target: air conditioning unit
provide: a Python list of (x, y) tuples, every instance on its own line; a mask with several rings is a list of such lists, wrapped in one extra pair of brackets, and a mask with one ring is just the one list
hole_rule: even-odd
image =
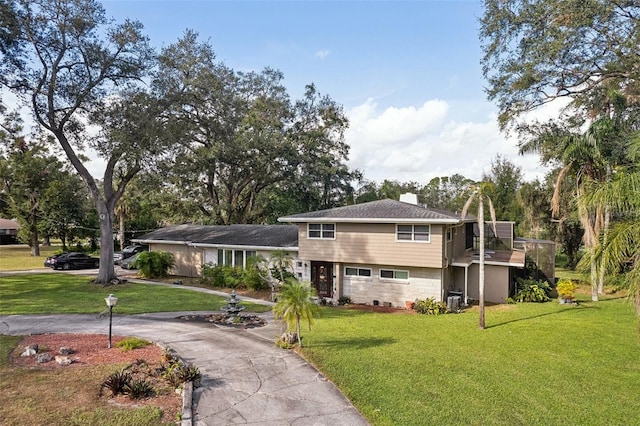
[(447, 301), (447, 306), (450, 312), (459, 312), (461, 303), (461, 297), (459, 296), (448, 296)]

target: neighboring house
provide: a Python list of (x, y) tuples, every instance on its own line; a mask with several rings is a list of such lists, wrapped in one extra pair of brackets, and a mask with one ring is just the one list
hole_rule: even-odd
[(16, 220), (12, 220), (0, 218), (0, 244), (15, 244), (19, 242), (17, 238), (20, 227)]
[[(404, 194), (399, 201), (387, 199), (360, 204), (282, 217), (278, 221), (296, 224), (299, 230), (298, 247), (298, 259), (303, 265), (303, 279), (313, 282), (319, 297), (337, 300), (342, 296), (349, 297), (352, 302), (396, 306), (405, 306), (405, 302), (433, 297), (439, 301), (445, 301), (448, 295), (460, 295), (464, 300), (478, 298), (478, 252), (474, 251), (475, 235), (474, 230), (475, 218), (468, 216), (464, 219), (458, 214), (419, 206), (415, 194)], [(513, 236), (509, 235), (502, 250), (487, 250), (485, 271), (485, 301), (500, 303), (505, 302), (515, 275), (515, 269), (525, 267), (525, 252), (512, 249)], [(505, 226), (512, 231), (512, 224), (501, 222), (502, 234), (507, 234)]]
[[(131, 241), (149, 245), (150, 251), (161, 251), (173, 253), (176, 263), (175, 268), (170, 272), (175, 275), (191, 277), (200, 276), (202, 265), (209, 263), (215, 265), (230, 265), (245, 268), (248, 256), (261, 255), (268, 259), (274, 250), (286, 250), (294, 260), (297, 256), (297, 244), (298, 240), (297, 227), (288, 225), (240, 225), (218, 226), (192, 225), (178, 225), (159, 229)], [(302, 272), (298, 271), (298, 276), (302, 276)], [(294, 262), (294, 267), (300, 264)]]

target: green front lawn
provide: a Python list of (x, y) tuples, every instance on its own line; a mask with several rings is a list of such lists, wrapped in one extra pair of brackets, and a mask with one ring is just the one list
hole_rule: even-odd
[(40, 256), (38, 257), (31, 256), (31, 248), (25, 245), (19, 246), (0, 246), (0, 271), (15, 271), (20, 270), (43, 269), (46, 257), (59, 252), (61, 248), (60, 246), (40, 246)]
[[(543, 304), (498, 305), (487, 308), (487, 329), (479, 331), (477, 306), (458, 315), (425, 316), (416, 314), (381, 314), (343, 308), (324, 308), (312, 331), (303, 330), (304, 347), (302, 353), (339, 387), (373, 425), (467, 424), (476, 425), (595, 425), (632, 424), (640, 411), (640, 348), (637, 319), (633, 307), (618, 297), (591, 303), (587, 291), (579, 293), (580, 306), (560, 305), (554, 301)], [(113, 292), (120, 299), (116, 311), (120, 314), (183, 310), (217, 310), (225, 302), (222, 298), (181, 288), (169, 288), (147, 284), (131, 284), (106, 287), (88, 284), (88, 278), (61, 274), (34, 274), (0, 277), (0, 314), (59, 313), (95, 313), (105, 310), (104, 297)], [(246, 310), (267, 310), (266, 306), (250, 306)], [(11, 346), (14, 342), (0, 340), (1, 346)]]
[(339, 308), (326, 308), (311, 332), (303, 331), (304, 355), (337, 385), (373, 425), (465, 424), (470, 425), (556, 425), (576, 424), (603, 425), (634, 423), (640, 411), (640, 350), (637, 321), (633, 308), (622, 299), (611, 299), (595, 303), (584, 301), (578, 306), (559, 305), (556, 301), (547, 303), (491, 306), (486, 310), (487, 329), (479, 330), (477, 307), (464, 313), (433, 316), (371, 313)]
[[(22, 274), (0, 277), (0, 315), (19, 314), (70, 313), (98, 313), (106, 309), (104, 298), (113, 293), (119, 300), (113, 312), (123, 314), (181, 311), (207, 311), (218, 310), (226, 303), (225, 298), (182, 288), (172, 288), (149, 284), (129, 283), (106, 287), (89, 283), (89, 278), (60, 273), (54, 274)], [(250, 312), (267, 312), (271, 307), (246, 302), (241, 303)]]

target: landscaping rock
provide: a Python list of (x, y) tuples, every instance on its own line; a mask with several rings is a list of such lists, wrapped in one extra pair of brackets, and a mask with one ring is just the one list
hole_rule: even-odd
[(22, 352), (21, 356), (30, 356), (35, 355), (38, 351), (38, 346), (37, 344), (33, 344), (33, 345), (26, 346), (23, 353)]
[(71, 348), (64, 346), (63, 346), (58, 351), (60, 355), (69, 355), (74, 353), (74, 350)]
[(56, 356), (55, 359), (57, 363), (64, 366), (68, 365), (72, 363), (72, 359), (67, 356)]
[(48, 362), (52, 360), (52, 356), (49, 353), (45, 352), (46, 353), (41, 353), (36, 355), (36, 362), (39, 363), (44, 363)]

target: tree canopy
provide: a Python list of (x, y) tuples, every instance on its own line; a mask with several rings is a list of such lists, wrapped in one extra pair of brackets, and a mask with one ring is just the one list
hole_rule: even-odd
[(490, 100), (496, 100), (500, 110), (499, 121), (503, 128), (516, 124), (522, 114), (559, 98), (570, 99), (573, 107), (572, 118), (580, 123), (593, 114), (604, 112), (603, 98), (608, 98), (610, 90), (618, 90), (635, 102), (640, 86), (640, 58), (637, 53), (640, 42), (640, 3), (636, 1), (598, 0), (484, 0), (485, 11), (481, 20), (480, 37), (483, 44), (483, 72), (489, 84), (487, 91)]
[[(40, 0), (13, 0), (3, 5), (0, 28), (8, 25), (11, 30), (2, 34), (3, 38), (0, 60), (3, 78), (0, 83), (24, 100), (37, 124), (52, 134), (72, 165), (87, 185), (98, 212), (101, 240), (101, 261), (97, 282), (109, 282), (114, 278), (112, 233), (113, 211), (127, 184), (140, 169), (140, 163), (128, 161), (139, 147), (131, 143), (131, 138), (121, 143), (104, 143), (129, 137), (135, 127), (136, 139), (147, 142), (152, 138), (147, 136), (140, 138), (141, 129), (146, 127), (137, 120), (127, 120), (126, 132), (116, 132), (112, 122), (94, 120), (92, 116), (118, 97), (127, 100), (136, 98), (129, 95), (129, 89), (147, 74), (155, 58), (139, 22), (128, 20), (120, 24), (112, 24), (100, 3), (94, 0), (56, 1)], [(93, 148), (107, 161), (103, 180), (99, 181), (90, 174), (82, 152), (88, 146)], [(103, 124), (101, 137), (88, 137), (87, 126)]]
[(269, 68), (256, 72), (238, 72), (215, 60), (215, 54), (210, 43), (199, 41), (196, 32), (187, 31), (181, 39), (165, 48), (160, 55), (158, 71), (153, 80), (154, 89), (168, 104), (167, 135), (177, 147), (177, 155), (165, 164), (164, 172), (170, 179), (168, 190), (174, 189), (192, 200), (205, 221), (220, 224), (265, 222), (279, 215), (335, 206), (336, 198), (342, 201), (344, 193), (350, 191), (350, 182), (359, 175), (349, 170), (345, 163), (349, 149), (344, 140), (344, 131), (348, 124), (341, 107), (328, 96), (320, 94), (312, 83), (306, 87), (304, 98), (292, 104), (283, 82), (283, 73)]

